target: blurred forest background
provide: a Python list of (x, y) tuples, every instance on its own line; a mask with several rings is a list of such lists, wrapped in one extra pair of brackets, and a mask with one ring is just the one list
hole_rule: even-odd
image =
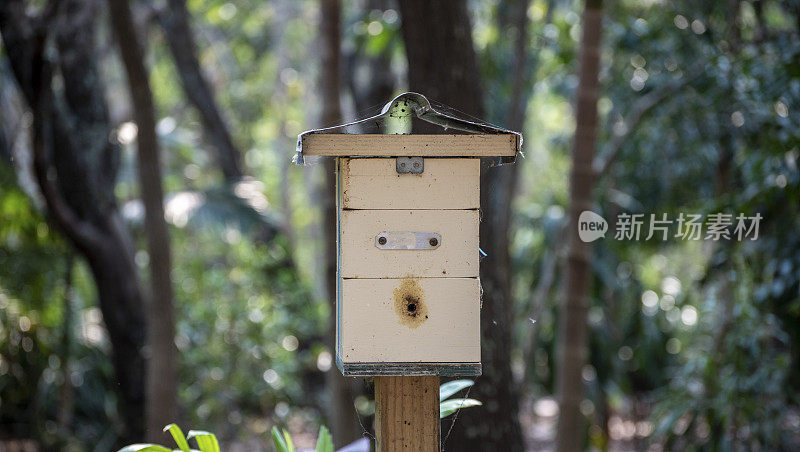
[[(444, 444), (447, 450), (800, 450), (800, 2), (796, 0), (616, 0), (541, 0), (428, 2), (420, 0), (123, 1), (75, 0), (2, 0), (0, 10), (0, 450), (108, 451), (126, 442), (165, 441), (159, 427), (171, 422), (217, 432), (226, 450), (269, 450), (268, 430), (274, 425), (288, 428), (301, 446), (311, 447), (319, 424), (331, 426), (337, 446), (370, 434), (374, 405), (368, 383), (338, 376), (330, 344), (332, 171), (330, 165), (291, 166), (297, 133), (374, 113), (396, 93), (409, 89), (500, 126), (524, 132), (524, 160), (483, 173), (482, 276), (484, 291), (482, 318), (484, 372), (470, 394), (484, 405), (461, 412)], [(610, 219), (621, 213), (762, 215), (758, 240), (613, 240), (613, 231), (590, 246), (576, 240), (567, 225), (571, 214), (588, 208)], [(443, 438), (454, 421), (444, 420)]]

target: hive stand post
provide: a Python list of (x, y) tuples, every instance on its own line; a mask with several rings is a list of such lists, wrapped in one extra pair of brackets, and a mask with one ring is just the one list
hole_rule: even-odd
[(433, 452), (439, 451), (440, 441), (439, 396), (439, 376), (384, 376), (375, 378), (375, 426), (378, 452), (412, 451)]
[[(439, 387), (439, 376), (378, 376), (374, 378), (375, 390), (375, 417), (376, 447), (378, 452), (412, 451), (433, 452), (440, 450)], [(404, 100), (398, 100), (390, 109), (390, 115), (386, 118), (385, 133), (392, 134), (407, 134), (411, 132), (412, 116), (410, 105)]]

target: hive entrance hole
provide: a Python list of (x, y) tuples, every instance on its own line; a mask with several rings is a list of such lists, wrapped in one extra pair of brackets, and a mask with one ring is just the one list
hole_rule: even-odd
[(418, 305), (418, 300), (413, 297), (406, 297), (405, 299), (407, 303), (406, 308), (407, 312), (411, 315), (416, 315), (416, 313)]

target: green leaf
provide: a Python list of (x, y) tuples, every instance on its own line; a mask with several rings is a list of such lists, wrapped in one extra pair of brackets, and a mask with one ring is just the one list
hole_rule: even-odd
[(316, 445), (316, 452), (334, 452), (334, 447), (331, 434), (328, 429), (324, 426), (320, 426), (317, 444)]
[(293, 452), (293, 444), (291, 443), (291, 439), (288, 434), (284, 430), (284, 433), (289, 440), (289, 445), (285, 438), (281, 434), (277, 427), (273, 427), (271, 431), (272, 440), (276, 448), (277, 452)]
[(125, 447), (119, 450), (118, 452), (172, 452), (172, 450), (162, 446), (154, 444), (133, 444)]
[(288, 448), (288, 452), (295, 452), (295, 449), (290, 434), (284, 429), (282, 432), (286, 442)]
[(188, 434), (188, 439), (194, 438), (196, 441), (201, 452), (220, 452), (219, 444), (216, 436), (212, 433), (206, 431), (194, 430), (190, 430)]
[(454, 399), (450, 399), (440, 403), (440, 419), (448, 416), (452, 414), (458, 410), (462, 408), (477, 406), (481, 406), (483, 404), (479, 401), (474, 399), (469, 399), (458, 398)]
[(459, 379), (461, 380), (456, 380), (445, 383), (440, 386), (440, 402), (445, 400), (454, 394), (463, 389), (471, 386), (474, 384), (474, 380), (463, 379)]
[(191, 452), (187, 441), (180, 427), (173, 423), (164, 427), (163, 431), (169, 431), (173, 438), (176, 444), (182, 452)]

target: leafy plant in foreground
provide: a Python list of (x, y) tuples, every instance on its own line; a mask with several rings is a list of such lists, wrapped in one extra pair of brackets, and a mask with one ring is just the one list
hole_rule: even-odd
[[(454, 413), (459, 409), (483, 405), (477, 399), (461, 398), (456, 398), (450, 399), (450, 397), (460, 391), (473, 385), (474, 381), (466, 379), (461, 379), (448, 382), (440, 385), (439, 397), (440, 399), (440, 420)], [(271, 434), (275, 446), (278, 452), (294, 452), (295, 450), (290, 434), (285, 430), (279, 431), (277, 427), (273, 427)], [(331, 437), (329, 431), (323, 426), (321, 426), (316, 448), (316, 452), (333, 452), (333, 447)]]
[[(163, 431), (169, 431), (180, 451), (181, 452), (193, 452), (199, 450), (189, 448), (188, 439), (194, 438), (198, 446), (200, 452), (220, 452), (218, 440), (214, 434), (206, 431), (194, 430), (190, 430), (185, 437), (179, 426), (173, 423), (164, 427)], [(153, 444), (132, 444), (121, 449), (117, 452), (173, 452), (173, 449), (161, 445)]]
[[(449, 398), (456, 393), (473, 385), (474, 381), (466, 379), (460, 379), (441, 384), (439, 393), (440, 403), (440, 419), (447, 417), (460, 409), (483, 405), (479, 400), (467, 398)], [(194, 438), (197, 443), (200, 452), (220, 452), (218, 440), (214, 434), (206, 431), (192, 430), (185, 437), (179, 426), (173, 423), (164, 427), (164, 431), (169, 431), (178, 447), (180, 452), (194, 452), (198, 450), (189, 448), (188, 439)], [(295, 448), (290, 434), (284, 429), (279, 431), (277, 427), (273, 427), (271, 433), (272, 440), (278, 452), (295, 452)], [(335, 452), (331, 434), (325, 426), (320, 426), (315, 452)], [(121, 449), (117, 452), (173, 452), (173, 449), (158, 444), (132, 444)]]
[(465, 379), (451, 381), (440, 385), (439, 398), (440, 396), (440, 420), (454, 413), (459, 409), (477, 406), (482, 406), (481, 402), (475, 399), (465, 398), (460, 398), (448, 399), (460, 390), (473, 386), (474, 381)]
[[(271, 433), (273, 442), (278, 452), (296, 452), (290, 435), (286, 430), (278, 431), (277, 427), (273, 427)], [(315, 450), (317, 452), (334, 452), (334, 447), (331, 434), (325, 426), (321, 426), (319, 432), (318, 438)]]

